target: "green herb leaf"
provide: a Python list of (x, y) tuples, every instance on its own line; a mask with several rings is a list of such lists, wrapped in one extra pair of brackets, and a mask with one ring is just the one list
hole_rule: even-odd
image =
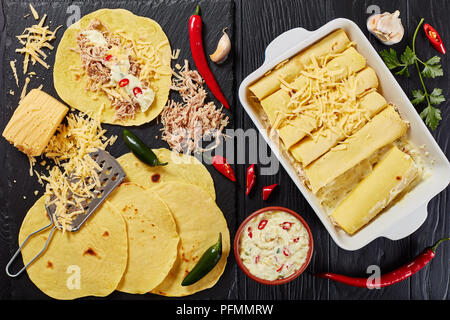
[[(388, 68), (397, 75), (401, 75), (409, 77), (409, 72), (408, 67), (413, 64), (415, 64), (420, 77), (423, 90), (413, 90), (412, 93), (413, 99), (411, 99), (411, 103), (416, 106), (422, 104), (426, 104), (427, 106), (420, 114), (421, 117), (432, 130), (436, 129), (442, 119), (440, 109), (433, 107), (445, 101), (445, 98), (442, 93), (442, 89), (436, 88), (429, 94), (422, 78), (434, 78), (443, 75), (443, 71), (440, 56), (435, 56), (424, 62), (416, 56), (416, 51), (415, 47), (416, 37), (425, 19), (422, 18), (416, 28), (412, 43), (412, 49), (407, 45), (399, 60), (397, 53), (393, 48), (382, 50), (379, 53)], [(423, 70), (420, 70), (419, 63), (424, 66)]]
[(445, 101), (445, 97), (442, 94), (442, 89), (438, 88), (435, 88), (431, 93), (429, 96), (430, 102), (433, 105), (437, 105)]
[(397, 56), (397, 52), (393, 49), (391, 48), (389, 51), (385, 49), (385, 50), (380, 51), (380, 55), (389, 69), (391, 70), (396, 68), (402, 65), (399, 60)]
[(408, 77), (410, 76), (409, 71), (407, 66), (404, 67), (399, 71), (394, 74), (399, 75), (400, 75)]
[(408, 45), (405, 50), (400, 57), (400, 61), (398, 58), (397, 53), (394, 49), (384, 50), (381, 51), (380, 54), (387, 66), (391, 70), (401, 67), (401, 69), (394, 74), (401, 75), (409, 77), (409, 72), (408, 67), (415, 63), (416, 57), (414, 53)]
[(404, 65), (405, 64), (407, 66), (414, 64), (416, 59), (416, 56), (412, 50), (408, 45), (400, 58)]
[(431, 105), (428, 105), (420, 114), (421, 117), (430, 128), (434, 131), (437, 127), (439, 123), (440, 120), (442, 120), (441, 113), (439, 109), (435, 108)]
[(442, 76), (443, 72), (442, 67), (440, 63), (440, 57), (436, 56), (434, 56), (424, 63), (424, 68), (422, 71), (423, 76), (427, 78), (434, 78), (438, 76)]
[(414, 98), (415, 99), (411, 100), (411, 103), (416, 106), (424, 102), (426, 97), (423, 91), (419, 89), (420, 90), (412, 90), (412, 94)]

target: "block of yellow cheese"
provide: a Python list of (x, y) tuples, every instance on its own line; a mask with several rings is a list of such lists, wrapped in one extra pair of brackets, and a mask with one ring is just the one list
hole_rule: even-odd
[(311, 60), (311, 56), (318, 58), (331, 54), (336, 54), (345, 50), (350, 44), (350, 40), (343, 29), (338, 29), (332, 33), (290, 59), (287, 63), (278, 68), (273, 70), (268, 74), (260, 79), (249, 87), (249, 90), (260, 100), (261, 100), (279, 89), (281, 83), (279, 78), (281, 78), (285, 81), (290, 82), (294, 80)]
[(411, 157), (394, 146), (390, 149), (382, 160), (376, 165), (371, 173), (359, 183), (357, 187), (342, 201), (332, 214), (333, 221), (349, 234), (352, 235), (369, 222), (391, 203), (399, 193), (403, 191), (417, 176), (418, 170)]
[[(343, 127), (347, 118), (342, 118), (334, 128), (327, 128), (322, 131), (317, 131), (306, 137), (291, 148), (290, 151), (295, 159), (301, 163), (305, 167), (332, 148), (340, 141), (344, 140), (348, 134), (352, 134), (360, 128), (367, 122), (367, 118), (362, 116), (360, 120), (353, 125), (347, 128), (345, 133), (339, 126)], [(377, 113), (387, 105), (385, 98), (376, 91), (368, 93), (357, 101), (359, 109), (365, 111), (368, 118), (372, 118)]]
[(408, 125), (400, 116), (392, 106), (388, 106), (373, 118), (364, 126), (354, 134), (345, 140), (344, 143), (333, 148), (304, 169), (306, 175), (312, 190), (315, 194), (320, 189), (348, 170), (367, 158), (373, 153), (379, 149), (393, 142), (404, 135), (407, 131)]
[(57, 128), (64, 118), (68, 111), (67, 107), (49, 95), (42, 91), (37, 89), (33, 89), (21, 100), (18, 106), (3, 132), (2, 136), (21, 151), (30, 156), (38, 156), (42, 154), (50, 139), (54, 134)]

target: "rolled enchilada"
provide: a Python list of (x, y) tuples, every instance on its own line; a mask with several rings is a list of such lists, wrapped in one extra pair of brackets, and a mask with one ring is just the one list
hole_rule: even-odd
[(353, 234), (369, 222), (380, 212), (389, 205), (396, 196), (406, 188), (417, 176), (418, 170), (411, 157), (394, 146), (388, 152), (383, 159), (375, 166), (371, 174), (361, 181), (357, 187), (345, 198), (332, 214), (333, 221), (349, 234)]
[[(278, 133), (286, 148), (288, 149), (308, 135), (322, 124), (324, 115), (323, 113), (332, 111), (328, 109), (335, 108), (334, 103), (325, 101), (325, 107), (319, 104), (316, 105), (314, 117), (311, 117), (311, 114), (301, 114), (293, 119), (292, 120), (284, 121), (282, 125), (278, 128)], [(368, 67), (354, 75), (354, 81), (350, 85), (353, 91), (350, 95), (354, 93), (355, 97), (353, 99), (371, 89), (378, 87), (378, 79), (375, 72), (372, 68)], [(339, 91), (333, 91), (338, 95), (342, 96), (349, 93), (343, 93)]]
[[(346, 77), (350, 74), (358, 71), (362, 69), (366, 66), (365, 58), (361, 55), (352, 47), (350, 47), (339, 56), (334, 58), (327, 63), (325, 67), (333, 75), (331, 80), (338, 81)], [(260, 102), (269, 119), (271, 125), (274, 125), (278, 113), (289, 113), (289, 103), (291, 99), (291, 95), (288, 91), (280, 89), (267, 97)], [(297, 91), (309, 87), (311, 78), (305, 75), (299, 75), (293, 82), (289, 84), (290, 88)], [(313, 83), (311, 90), (318, 89), (317, 85)]]
[(281, 78), (288, 82), (293, 81), (300, 73), (306, 64), (310, 63), (311, 56), (320, 57), (339, 53), (344, 51), (351, 43), (344, 30), (339, 29), (327, 36), (304, 51), (291, 58), (287, 63), (273, 70), (268, 74), (250, 86), (249, 89), (259, 100), (261, 100), (279, 89), (281, 84), (280, 79)]
[(300, 162), (303, 166), (306, 166), (324, 154), (333, 147), (336, 146), (338, 142), (344, 140), (348, 134), (352, 134), (364, 125), (371, 118), (385, 107), (387, 103), (384, 97), (377, 92), (373, 91), (357, 100), (358, 108), (364, 112), (364, 115), (356, 122), (348, 124), (349, 117), (341, 118), (335, 127), (317, 131), (302, 140), (289, 149), (295, 159)]
[(377, 150), (393, 142), (404, 135), (408, 128), (408, 124), (400, 118), (400, 116), (392, 106), (387, 107), (353, 135), (346, 139), (343, 144), (337, 146), (329, 151), (304, 169), (312, 191), (315, 193), (321, 188), (331, 182), (336, 178), (368, 157)]

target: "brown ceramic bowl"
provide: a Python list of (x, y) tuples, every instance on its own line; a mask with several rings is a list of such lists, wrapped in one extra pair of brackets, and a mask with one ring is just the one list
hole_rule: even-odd
[[(244, 273), (249, 277), (255, 281), (263, 284), (270, 285), (278, 285), (286, 283), (291, 281), (296, 278), (303, 273), (309, 264), (312, 256), (313, 250), (313, 239), (311, 231), (308, 225), (304, 219), (299, 215), (295, 212), (289, 209), (282, 207), (273, 206), (271, 207), (266, 207), (256, 211), (249, 215), (241, 224), (236, 233), (234, 241), (234, 253), (237, 263)], [(309, 248), (306, 259), (303, 265), (296, 272), (285, 278), (274, 280), (270, 280), (262, 279), (250, 273), (241, 260), (239, 252), (240, 238), (243, 231), (248, 222), (256, 216), (263, 213), (269, 211), (282, 211), (288, 213), (292, 215), (300, 221), (306, 229), (309, 236)]]

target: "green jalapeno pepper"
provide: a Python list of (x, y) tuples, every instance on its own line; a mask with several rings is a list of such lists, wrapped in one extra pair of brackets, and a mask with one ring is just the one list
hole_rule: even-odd
[(219, 232), (219, 239), (216, 243), (206, 250), (199, 260), (195, 266), (188, 274), (184, 279), (181, 284), (183, 286), (187, 286), (191, 285), (195, 283), (201, 279), (213, 269), (220, 259), (222, 254), (222, 236)]
[(168, 164), (167, 162), (160, 162), (156, 155), (145, 143), (132, 133), (128, 130), (126, 128), (123, 132), (123, 137), (126, 144), (135, 156), (140, 160), (151, 166), (164, 166)]

